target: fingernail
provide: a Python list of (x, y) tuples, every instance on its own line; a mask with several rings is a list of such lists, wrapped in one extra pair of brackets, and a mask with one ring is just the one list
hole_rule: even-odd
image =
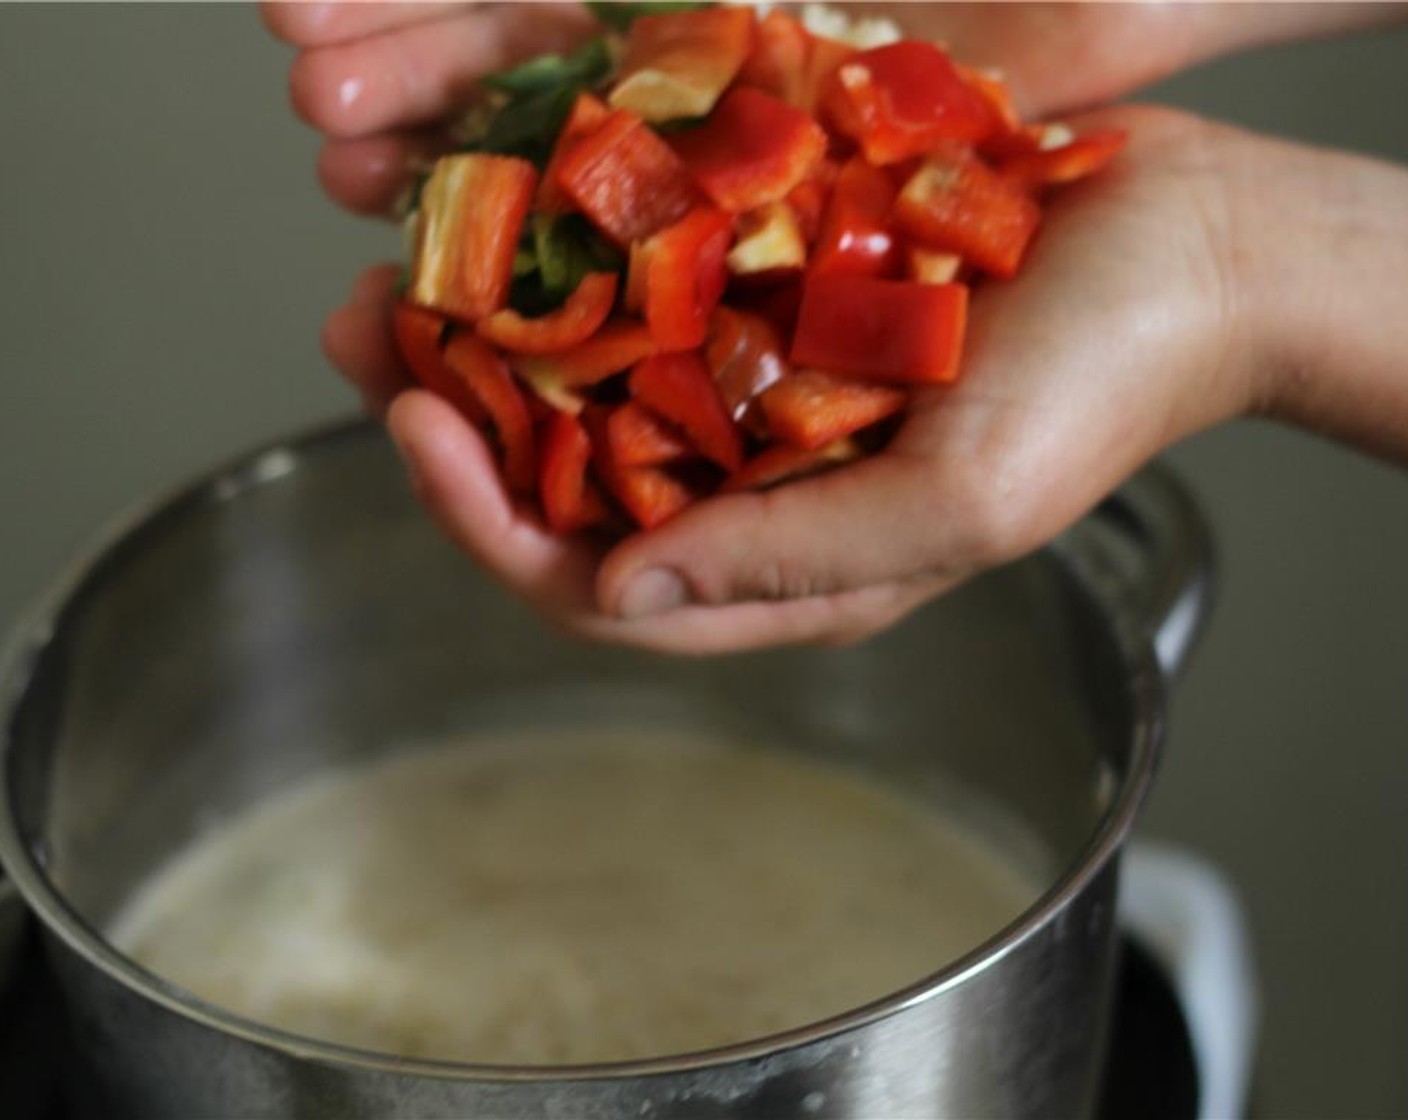
[(658, 568), (647, 570), (637, 575), (628, 583), (620, 597), (618, 611), (621, 617), (629, 621), (667, 612), (685, 605), (688, 600), (687, 589), (682, 579), (673, 571)]

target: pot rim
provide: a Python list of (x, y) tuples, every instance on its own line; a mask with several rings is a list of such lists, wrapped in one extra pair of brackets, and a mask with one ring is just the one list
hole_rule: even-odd
[[(109, 566), (196, 509), (233, 500), (248, 489), (278, 481), (314, 458), (377, 431), (373, 421), (358, 418), (329, 422), (265, 444), (121, 514), (99, 532), (20, 621), (0, 651), (0, 710), (5, 717), (0, 739), (0, 864), (47, 932), (122, 988), (201, 1026), (301, 1059), (395, 1075), (466, 1081), (562, 1082), (619, 1079), (697, 1071), (770, 1056), (829, 1040), (928, 1001), (992, 967), (1048, 924), (1115, 858), (1130, 832), (1153, 778), (1164, 737), (1167, 683), (1151, 639), (1113, 604), (1106, 602), (1113, 636), (1129, 666), (1132, 715), (1130, 765), (1088, 843), (1038, 899), (1000, 931), (958, 959), (896, 991), (845, 1012), (795, 1028), (725, 1046), (679, 1054), (606, 1063), (544, 1066), (481, 1064), (407, 1058), (326, 1042), (261, 1024), (207, 1002), (150, 971), (119, 951), (69, 903), (20, 834), (9, 778), (13, 715), (68, 608), (101, 579)], [(1079, 571), (1066, 567), (1095, 602), (1101, 600)]]

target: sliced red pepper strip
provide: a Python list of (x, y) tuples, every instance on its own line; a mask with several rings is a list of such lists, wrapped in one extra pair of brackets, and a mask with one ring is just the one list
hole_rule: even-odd
[(740, 213), (783, 198), (810, 174), (825, 155), (827, 141), (824, 131), (806, 112), (755, 89), (737, 88), (726, 95), (702, 126), (674, 137), (674, 146), (697, 183), (720, 208), (731, 213)]
[(1127, 140), (1127, 133), (1119, 130), (1108, 130), (1083, 135), (1059, 147), (1016, 155), (1002, 163), (999, 168), (1000, 177), (1032, 190), (1059, 184), (1067, 184), (1094, 174), (1106, 166), (1123, 148)]
[(768, 13), (757, 25), (752, 48), (738, 75), (738, 84), (763, 91), (791, 104), (802, 106), (812, 35), (794, 18), (779, 9)]
[(721, 298), (727, 282), (726, 259), (733, 232), (730, 217), (708, 206), (692, 210), (680, 221), (633, 247), (629, 266), (627, 306), (643, 313), (651, 334), (662, 350), (683, 350), (701, 345), (707, 332), (708, 317)]
[(608, 98), (613, 107), (630, 110), (653, 123), (706, 116), (741, 69), (753, 46), (755, 14), (746, 7), (717, 7), (702, 10), (642, 16), (632, 23), (619, 78)]
[(704, 352), (705, 362), (718, 388), (728, 414), (736, 423), (745, 423), (752, 404), (758, 395), (783, 378), (789, 370), (779, 334), (769, 322), (756, 314), (720, 306), (712, 317), (709, 336)]
[(606, 425), (610, 414), (601, 409), (590, 409), (584, 415), (584, 421), (591, 436), (596, 471), (607, 491), (636, 523), (646, 529), (653, 528), (677, 514), (696, 500), (697, 494), (682, 481), (658, 466), (627, 466), (617, 461)]
[(953, 152), (931, 158), (913, 174), (901, 191), (894, 208), (895, 223), (910, 236), (927, 247), (955, 253), (971, 264), (1002, 278), (1015, 276), (1027, 247), (1040, 224), (1040, 209), (1022, 186), (993, 172), (969, 152)]
[(482, 427), (488, 418), (477, 398), (468, 391), (446, 362), (443, 353), (448, 324), (444, 316), (432, 311), (398, 301), (393, 307), (392, 324), (399, 351), (415, 379), (420, 385), (447, 400), (476, 425)]
[(598, 438), (605, 440), (614, 463), (625, 468), (659, 466), (688, 459), (695, 453), (691, 444), (673, 427), (638, 402), (629, 400), (608, 411), (602, 421)]
[(811, 263), (811, 270), (873, 276), (893, 276), (898, 270), (900, 254), (891, 219), (896, 191), (885, 172), (858, 157), (850, 160), (840, 170), (823, 217)]
[(608, 517), (608, 511), (587, 474), (592, 452), (592, 445), (585, 429), (577, 418), (567, 413), (555, 412), (547, 422), (544, 435), (538, 482), (538, 492), (546, 522), (555, 533), (567, 534), (600, 523)]
[(822, 36), (812, 35), (809, 42), (806, 68), (795, 103), (807, 112), (815, 114), (832, 79), (841, 66), (852, 59), (859, 52), (848, 44)]
[(830, 80), (823, 95), (823, 110), (835, 130), (858, 142), (870, 163), (884, 165), (926, 154), (945, 141), (977, 143), (1001, 126), (985, 98), (965, 83), (946, 54), (934, 45), (917, 41), (907, 41), (860, 52), (845, 62)]
[(476, 397), (489, 417), (501, 453), (505, 479), (510, 489), (519, 493), (532, 493), (536, 486), (537, 466), (533, 420), (527, 403), (503, 359), (472, 333), (461, 331), (452, 337), (445, 351), (446, 361), (455, 374)]
[(587, 341), (606, 320), (614, 304), (618, 280), (613, 273), (592, 273), (585, 276), (561, 308), (537, 318), (528, 318), (511, 309), (504, 309), (481, 321), (477, 328), (480, 336), (510, 352), (534, 355), (558, 353)]
[(659, 347), (645, 326), (628, 320), (607, 321), (593, 337), (571, 349), (550, 355), (524, 357), (516, 362), (516, 371), (536, 387), (542, 383), (546, 400), (554, 390), (581, 388), (595, 384), (634, 365), (644, 358), (656, 353)]
[(728, 413), (718, 388), (699, 354), (693, 351), (661, 354), (643, 361), (632, 370), (628, 383), (631, 394), (637, 401), (682, 430), (702, 455), (728, 470), (734, 470), (741, 464), (743, 456), (742, 440)]
[(474, 322), (506, 306), (519, 235), (533, 198), (537, 175), (533, 165), (524, 160), (475, 153), (442, 157), (422, 191), (411, 283), (406, 296), (410, 302), (435, 309), (451, 317)]
[(556, 142), (539, 184), (535, 204), (537, 211), (556, 214), (572, 210), (573, 203), (558, 185), (558, 175), (567, 152), (579, 141), (597, 129), (611, 112), (602, 101), (590, 93), (584, 92), (578, 94)]
[(839, 274), (809, 274), (804, 285), (801, 307), (790, 357), (793, 365), (897, 382), (948, 382), (957, 377), (966, 320), (968, 288), (961, 284), (932, 285)]
[(670, 146), (635, 114), (619, 109), (609, 114), (596, 130), (586, 134), (561, 155), (555, 181), (566, 197), (579, 208), (596, 227), (623, 246), (642, 239), (679, 220), (702, 199), (683, 163)]
[(794, 446), (814, 451), (902, 411), (909, 399), (908, 392), (891, 386), (863, 382), (814, 370), (800, 370), (784, 378), (761, 395), (759, 402), (772, 436)]
[(735, 222), (736, 240), (727, 257), (728, 271), (734, 275), (747, 276), (769, 275), (801, 269), (807, 258), (807, 241), (795, 211), (788, 202), (773, 202), (738, 216)]
[(736, 472), (728, 478), (722, 488), (724, 492), (763, 489), (788, 481), (820, 472), (859, 458), (862, 452), (853, 440), (846, 438), (818, 449), (811, 450), (780, 444), (765, 449), (749, 460)]

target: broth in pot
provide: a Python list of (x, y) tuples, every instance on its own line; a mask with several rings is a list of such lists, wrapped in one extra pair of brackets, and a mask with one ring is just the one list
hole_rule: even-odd
[(981, 839), (923, 805), (852, 770), (775, 749), (739, 745), (699, 735), (644, 731), (545, 733), (467, 739), (324, 776), (285, 791), (210, 830), (150, 877), (122, 909), (110, 932), (113, 943), (156, 974), (248, 1019), (316, 1039), (399, 1056), (501, 1065), (557, 1065), (608, 1062), (685, 1053), (755, 1039), (851, 1010), (915, 982), (982, 944), (1036, 900), (1038, 887)]

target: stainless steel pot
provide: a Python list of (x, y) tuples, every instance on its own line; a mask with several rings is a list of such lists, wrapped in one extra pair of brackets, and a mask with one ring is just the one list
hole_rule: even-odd
[[(1150, 781), (1162, 736), (1165, 692), (1205, 613), (1210, 561), (1205, 526), (1185, 493), (1162, 469), (1145, 472), (1056, 545), (940, 600), (883, 637), (855, 649), (797, 649), (715, 660), (672, 659), (577, 645), (552, 633), (441, 543), (407, 495), (398, 463), (371, 427), (354, 423), (255, 454), (130, 521), (71, 573), (14, 644), (4, 675), (5, 728), (0, 771), (0, 855), (41, 924), (70, 1007), (95, 1114), (179, 1118), (229, 1116), (841, 1117), (1076, 1117), (1089, 1114), (1102, 1067), (1118, 855)], [(626, 721), (739, 732), (868, 768), (964, 818), (1043, 873), (1050, 889), (1019, 920), (965, 957), (878, 1001), (827, 1022), (708, 1053), (581, 1068), (498, 1068), (398, 1060), (279, 1033), (209, 1006), (124, 958), (100, 933), (132, 886), (209, 822), (321, 769), (467, 728)]]

